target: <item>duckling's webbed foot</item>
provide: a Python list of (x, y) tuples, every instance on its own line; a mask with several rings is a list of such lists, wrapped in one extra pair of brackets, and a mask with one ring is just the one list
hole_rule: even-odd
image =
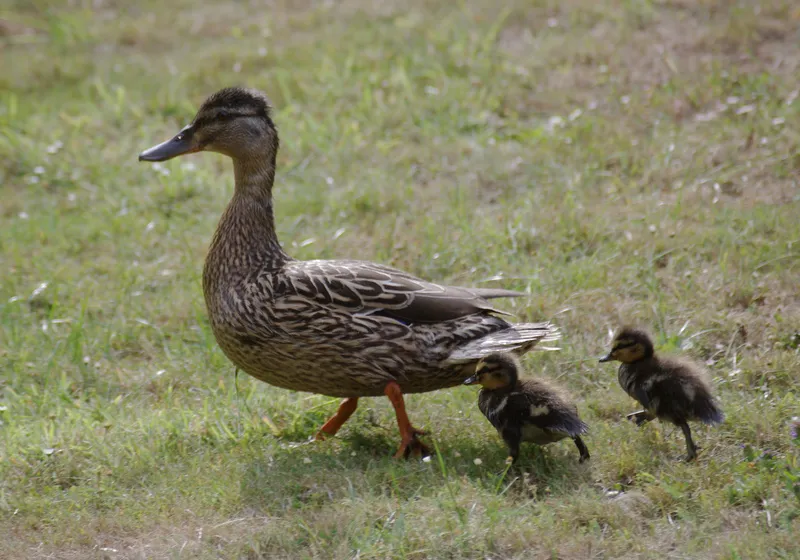
[(587, 447), (580, 436), (574, 436), (573, 440), (580, 453), (579, 463), (582, 463), (590, 458), (590, 454)]
[(685, 436), (687, 452), (686, 461), (690, 462), (695, 460), (697, 456), (697, 447), (693, 441), (689, 425), (685, 421), (678, 424), (681, 428)]
[(385, 387), (384, 392), (394, 406), (401, 438), (401, 444), (394, 456), (396, 458), (407, 458), (411, 456), (420, 457), (430, 456), (431, 450), (417, 438), (419, 436), (428, 434), (425, 431), (419, 430), (412, 426), (406, 412), (402, 390), (396, 382), (391, 382)]
[(649, 421), (653, 420), (653, 415), (649, 411), (645, 410), (640, 410), (626, 415), (626, 419), (633, 421), (636, 425), (640, 427)]

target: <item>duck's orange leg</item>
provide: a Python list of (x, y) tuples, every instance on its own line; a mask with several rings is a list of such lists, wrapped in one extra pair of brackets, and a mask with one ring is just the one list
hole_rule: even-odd
[(385, 387), (384, 392), (391, 402), (395, 409), (399, 431), (401, 436), (401, 444), (398, 450), (394, 456), (396, 458), (406, 458), (411, 455), (418, 456), (426, 456), (430, 455), (430, 449), (418, 440), (418, 436), (427, 434), (425, 432), (417, 429), (412, 426), (406, 412), (402, 390), (396, 382), (391, 382)]
[(336, 414), (329, 419), (320, 429), (316, 434), (315, 439), (320, 440), (335, 435), (344, 423), (346, 422), (356, 409), (358, 404), (358, 398), (346, 398), (340, 404)]

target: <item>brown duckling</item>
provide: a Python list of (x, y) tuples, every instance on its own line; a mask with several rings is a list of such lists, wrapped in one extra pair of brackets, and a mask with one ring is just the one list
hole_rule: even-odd
[(685, 436), (688, 462), (697, 457), (697, 448), (692, 438), (688, 421), (700, 421), (710, 425), (723, 422), (724, 416), (713, 396), (704, 371), (700, 366), (691, 362), (674, 358), (662, 358), (655, 355), (653, 343), (646, 331), (630, 327), (624, 327), (613, 338), (611, 351), (600, 362), (616, 360), (621, 362), (618, 373), (619, 383), (628, 394), (646, 408), (626, 416), (640, 426), (655, 418), (670, 422), (681, 428)]
[(466, 380), (464, 384), (480, 383), (483, 387), (479, 395), (479, 408), (505, 441), (509, 448), (510, 460), (515, 463), (518, 458), (520, 444), (523, 440), (544, 446), (571, 436), (580, 453), (580, 463), (590, 458), (590, 454), (580, 435), (588, 431), (588, 426), (579, 418), (576, 406), (559, 389), (540, 379), (519, 380), (520, 365), (514, 354), (494, 353), (481, 359), (477, 364), (475, 374)]

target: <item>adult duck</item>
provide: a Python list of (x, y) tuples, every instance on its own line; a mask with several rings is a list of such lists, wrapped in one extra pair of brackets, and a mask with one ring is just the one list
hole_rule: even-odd
[(163, 161), (186, 154), (203, 151), (219, 152), (233, 159), (235, 189), (211, 242), (203, 272), (203, 291), (213, 332), (224, 353), (236, 366), (257, 379), (282, 388), (345, 398), (335, 415), (321, 427), (316, 438), (334, 435), (355, 410), (360, 397), (387, 395), (394, 407), (402, 440), (395, 457), (428, 453), (427, 447), (417, 437), (423, 433), (412, 426), (405, 409), (403, 394), (425, 392), (459, 385), (474, 370), (476, 362), (492, 352), (502, 351), (523, 354), (540, 342), (558, 339), (558, 330), (549, 323), (510, 324), (486, 300), (525, 294), (500, 289), (466, 288), (439, 285), (386, 266), (359, 260), (294, 260), (283, 251), (275, 231), (272, 193), (279, 142), (268, 99), (261, 91), (228, 87), (209, 96), (191, 123), (172, 138), (139, 154), (139, 161)]

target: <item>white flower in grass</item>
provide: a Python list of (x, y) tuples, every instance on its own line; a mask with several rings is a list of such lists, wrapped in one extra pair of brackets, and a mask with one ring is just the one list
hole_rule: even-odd
[(482, 465), (482, 459), (478, 458), (475, 458), (473, 461), (474, 464), (478, 466)]
[(41, 282), (32, 292), (30, 298), (32, 299), (37, 297), (38, 296), (47, 288), (48, 284), (47, 282)]

